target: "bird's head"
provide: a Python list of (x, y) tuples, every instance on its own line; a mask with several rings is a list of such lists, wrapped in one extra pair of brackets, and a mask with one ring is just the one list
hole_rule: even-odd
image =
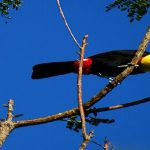
[(150, 72), (150, 55), (149, 55), (142, 57), (142, 58), (140, 62), (140, 66), (142, 71), (145, 72)]

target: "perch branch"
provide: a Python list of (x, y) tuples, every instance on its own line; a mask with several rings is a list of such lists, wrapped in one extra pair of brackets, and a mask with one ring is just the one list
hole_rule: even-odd
[[(133, 65), (137, 64), (137, 63), (141, 57), (143, 53), (143, 52), (148, 44), (148, 43), (150, 39), (150, 28), (149, 26), (147, 33), (146, 33), (142, 42), (139, 47), (138, 51), (132, 61), (133, 66), (130, 66), (113, 80), (112, 83), (110, 83), (101, 91), (95, 96), (88, 101), (83, 105), (85, 109), (89, 108), (94, 105), (94, 104), (98, 102), (98, 100), (102, 98), (108, 93), (115, 87), (117, 86), (117, 83), (121, 82), (134, 68), (135, 66)], [(74, 108), (70, 110), (54, 115), (40, 118), (30, 120), (26, 120), (18, 121), (14, 123), (15, 127), (20, 127), (34, 125), (40, 124), (48, 122), (50, 122), (58, 120), (69, 117), (73, 115), (75, 115), (79, 114), (79, 110), (78, 108)]]
[(83, 38), (82, 43), (82, 47), (80, 49), (80, 58), (79, 67), (77, 81), (78, 97), (78, 105), (80, 113), (80, 116), (82, 124), (82, 134), (84, 139), (87, 139), (87, 135), (88, 136), (86, 132), (86, 126), (85, 115), (83, 106), (82, 97), (82, 76), (83, 68), (82, 70), (83, 64), (84, 54), (85, 48), (87, 44), (86, 42), (88, 37), (88, 35), (85, 35)]
[(56, 0), (60, 13), (63, 20), (67, 29), (69, 32), (69, 33), (78, 47), (81, 48), (80, 44), (79, 44), (74, 35), (72, 31), (67, 22), (66, 18), (64, 14), (59, 0)]

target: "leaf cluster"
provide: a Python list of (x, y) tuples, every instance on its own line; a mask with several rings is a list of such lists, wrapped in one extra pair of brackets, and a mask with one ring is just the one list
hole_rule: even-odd
[(121, 11), (126, 11), (128, 14), (129, 19), (130, 17), (130, 22), (134, 22), (132, 21), (136, 20), (140, 21), (143, 16), (147, 13), (149, 8), (150, 8), (150, 0), (115, 0), (115, 1), (107, 6), (106, 7), (106, 11), (109, 11), (113, 9), (113, 8), (117, 8)]
[(0, 11), (1, 15), (6, 17), (7, 19), (8, 17), (8, 16), (10, 12), (10, 8), (17, 10), (19, 10), (17, 9), (21, 6), (22, 0), (2, 0), (0, 3)]
[[(74, 116), (70, 117), (67, 121), (66, 119), (67, 122), (67, 124), (66, 128), (68, 128), (75, 131), (75, 132), (79, 132), (80, 129), (82, 129), (82, 123), (80, 119), (79, 120), (79, 116)], [(90, 124), (90, 125), (97, 126), (102, 123), (109, 124), (114, 122), (114, 120), (112, 119), (104, 119), (95, 117), (87, 116), (86, 118), (86, 122)]]

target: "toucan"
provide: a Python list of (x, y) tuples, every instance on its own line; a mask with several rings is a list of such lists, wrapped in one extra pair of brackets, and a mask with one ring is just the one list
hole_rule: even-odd
[[(83, 74), (89, 75), (90, 74), (107, 77), (113, 77), (117, 75), (123, 71), (130, 63), (136, 52), (136, 50), (113, 50), (115, 51), (110, 51), (94, 55), (83, 59)], [(32, 79), (39, 79), (51, 77), (65, 74), (72, 73), (76, 73), (78, 72), (79, 64), (79, 60), (75, 60), (75, 61), (53, 62), (45, 63), (38, 64), (33, 66)], [(145, 51), (141, 59), (138, 63), (138, 67), (135, 68), (131, 74), (133, 75), (142, 73), (150, 71), (150, 52)]]

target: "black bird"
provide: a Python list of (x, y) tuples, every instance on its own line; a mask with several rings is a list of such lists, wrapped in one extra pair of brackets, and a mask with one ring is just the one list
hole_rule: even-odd
[[(90, 74), (108, 77), (113, 77), (117, 75), (123, 71), (128, 65), (131, 61), (135, 54), (136, 50), (119, 50), (117, 51), (111, 51), (98, 54), (88, 57), (83, 60), (83, 74)], [(38, 64), (34, 66), (33, 65), (32, 79), (40, 79), (55, 76), (61, 75), (69, 73), (77, 73), (78, 71), (79, 65), (79, 61), (77, 60), (75, 61), (55, 62), (46, 63)], [(150, 71), (150, 53), (148, 52), (144, 52), (142, 59), (138, 62), (138, 67), (134, 69), (134, 71), (130, 74), (137, 74), (146, 72)]]

